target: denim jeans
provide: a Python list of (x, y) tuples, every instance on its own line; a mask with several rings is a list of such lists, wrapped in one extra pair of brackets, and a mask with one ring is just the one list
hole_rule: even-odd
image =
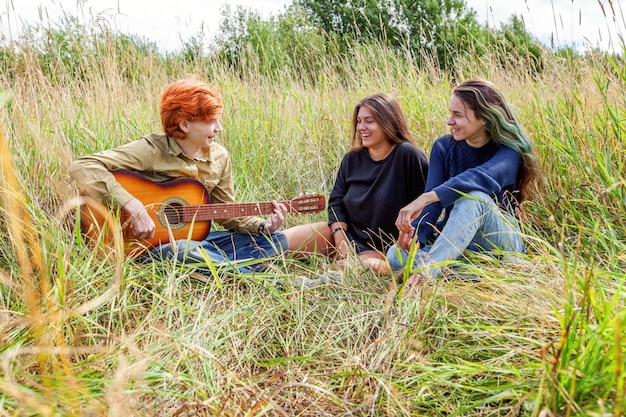
[[(267, 235), (256, 235), (226, 231), (211, 232), (203, 241), (179, 240), (172, 244), (164, 244), (152, 250), (151, 254), (162, 259), (171, 259), (175, 257), (182, 263), (189, 263), (206, 264), (205, 257), (207, 255), (216, 266), (236, 265), (237, 262), (246, 262), (246, 266), (235, 267), (241, 272), (251, 272), (258, 269), (251, 265), (249, 261), (254, 260), (262, 261), (279, 254), (288, 249), (287, 237), (280, 231)], [(210, 268), (199, 266), (202, 271)], [(201, 251), (206, 252), (204, 257)]]
[[(440, 234), (432, 245), (421, 248), (416, 254), (413, 265), (416, 271), (432, 278), (437, 278), (444, 264), (459, 258), (466, 249), (480, 252), (494, 250), (523, 253), (525, 249), (520, 234), (519, 226), (516, 219), (499, 208), (490, 196), (482, 192), (474, 191), (456, 201), (448, 219)], [(406, 265), (409, 253), (394, 244), (387, 252), (388, 261), (393, 271), (401, 271)]]

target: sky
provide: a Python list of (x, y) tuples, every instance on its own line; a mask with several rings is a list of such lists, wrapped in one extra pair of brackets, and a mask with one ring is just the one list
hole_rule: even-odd
[[(264, 19), (282, 12), (293, 0), (178, 0), (174, 1), (134, 0), (0, 0), (0, 33), (5, 42), (16, 39), (25, 23), (50, 25), (65, 14), (74, 16), (84, 23), (105, 21), (108, 27), (126, 34), (136, 34), (155, 42), (160, 49), (166, 51), (176, 51), (193, 36), (202, 33), (209, 39), (218, 32), (222, 6), (228, 4), (233, 11), (239, 5), (259, 12)], [(466, 0), (466, 4), (477, 12), (479, 21), (497, 28), (513, 14), (521, 16), (528, 31), (546, 45), (556, 47), (571, 46), (580, 50), (595, 46), (611, 52), (622, 52), (626, 33), (624, 12), (622, 5), (626, 0)]]

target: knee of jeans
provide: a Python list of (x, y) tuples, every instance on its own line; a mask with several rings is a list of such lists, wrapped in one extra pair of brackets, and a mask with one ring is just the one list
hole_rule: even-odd
[(455, 208), (462, 207), (474, 206), (479, 207), (484, 207), (485, 203), (489, 204), (493, 204), (493, 199), (487, 194), (481, 191), (472, 191), (457, 200), (454, 205)]
[(190, 259), (200, 261), (204, 260), (205, 256), (201, 252), (201, 250), (206, 253), (208, 248), (203, 245), (201, 241), (187, 240), (180, 240), (176, 242), (176, 254), (179, 261), (184, 261)]
[(271, 235), (273, 246), (275, 246), (276, 253), (281, 253), (285, 251), (289, 248), (289, 245), (287, 237), (284, 233), (280, 231), (277, 231), (271, 234)]
[(493, 200), (492, 199), (488, 194), (482, 191), (477, 190), (473, 190), (468, 193), (467, 194), (477, 199), (489, 201)]
[(395, 245), (392, 245), (387, 252), (387, 260), (391, 269), (395, 272), (403, 269), (405, 265), (407, 257), (406, 252)]
[(198, 245), (194, 245), (195, 241), (179, 240), (173, 243), (165, 243), (156, 247), (151, 250), (151, 253), (161, 259), (173, 259), (175, 258), (181, 261), (184, 259), (184, 255), (188, 253), (193, 249), (195, 249)]
[(277, 231), (268, 236), (262, 235), (253, 240), (251, 244), (254, 244), (265, 252), (265, 256), (272, 256), (277, 255), (285, 251), (289, 248), (289, 242), (287, 241), (287, 237), (283, 232)]
[(465, 198), (468, 199), (479, 202), (490, 202), (494, 200), (486, 193), (481, 191), (475, 190), (469, 192)]

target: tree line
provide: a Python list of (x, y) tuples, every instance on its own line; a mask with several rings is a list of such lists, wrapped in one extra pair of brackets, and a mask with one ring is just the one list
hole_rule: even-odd
[[(486, 57), (504, 67), (513, 63), (518, 66), (521, 60), (531, 73), (542, 71), (545, 52), (573, 56), (577, 53), (569, 48), (554, 51), (540, 42), (527, 31), (521, 18), (513, 15), (497, 29), (478, 23), (475, 11), (468, 8), (464, 0), (355, 0), (348, 2), (341, 0), (295, 0), (281, 13), (263, 19), (258, 11), (238, 6), (233, 10), (229, 5), (222, 6), (219, 33), (209, 40), (201, 31), (183, 42), (179, 51), (162, 52), (156, 43), (135, 34), (116, 33), (107, 26), (105, 19), (99, 18), (91, 25), (82, 24), (76, 17), (67, 15), (55, 24), (27, 26), (18, 40), (0, 47), (0, 63), (8, 80), (18, 76), (26, 55), (35, 56), (43, 73), (53, 78), (60, 67), (73, 76), (80, 79), (98, 65), (103, 54), (117, 56), (116, 61), (124, 75), (131, 79), (142, 72), (143, 56), (170, 65), (180, 61), (193, 65), (217, 60), (230, 66), (234, 73), (252, 73), (281, 77), (287, 73), (315, 83), (325, 71), (324, 67), (342, 61), (356, 50), (374, 45), (396, 51), (402, 62), (420, 67), (427, 65), (444, 70), (452, 70), (468, 59)], [(332, 71), (350, 71), (350, 68), (333, 68)]]
[(258, 12), (239, 7), (234, 10), (227, 6), (223, 7), (219, 34), (215, 51), (235, 67), (251, 53), (262, 58), (264, 64), (261, 69), (272, 71), (283, 66), (294, 57), (299, 57), (298, 62), (309, 64), (302, 67), (305, 72), (315, 72), (314, 63), (309, 58), (317, 52), (329, 56), (348, 53), (355, 46), (375, 43), (391, 47), (408, 56), (420, 66), (425, 59), (442, 69), (452, 69), (460, 59), (469, 56), (476, 57), (497, 51), (502, 58), (500, 63), (505, 66), (508, 59), (525, 59), (535, 72), (541, 69), (541, 55), (548, 47), (537, 40), (527, 31), (521, 18), (515, 15), (498, 28), (490, 28), (479, 23), (475, 11), (468, 8), (464, 0), (356, 0), (349, 2), (341, 0), (295, 0), (283, 13), (263, 20)]

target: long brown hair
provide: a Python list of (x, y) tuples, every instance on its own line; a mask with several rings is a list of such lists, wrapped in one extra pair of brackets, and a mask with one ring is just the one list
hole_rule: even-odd
[(497, 144), (504, 145), (516, 150), (522, 157), (522, 165), (518, 177), (519, 193), (516, 199), (521, 202), (528, 198), (533, 191), (537, 191), (541, 180), (540, 169), (532, 148), (532, 143), (523, 131), (509, 104), (492, 83), (480, 78), (475, 78), (464, 82), (454, 89), (453, 94), (458, 97), (470, 108), (474, 111), (476, 117), (484, 121), (487, 135)]
[(366, 107), (371, 111), (374, 118), (381, 126), (388, 140), (392, 143), (408, 142), (416, 146), (416, 144), (408, 127), (407, 122), (398, 102), (394, 96), (386, 93), (378, 93), (364, 98), (359, 101), (354, 110), (352, 120), (352, 149), (359, 149), (363, 148), (362, 140), (357, 130), (358, 124), (357, 120), (359, 111), (362, 107)]

